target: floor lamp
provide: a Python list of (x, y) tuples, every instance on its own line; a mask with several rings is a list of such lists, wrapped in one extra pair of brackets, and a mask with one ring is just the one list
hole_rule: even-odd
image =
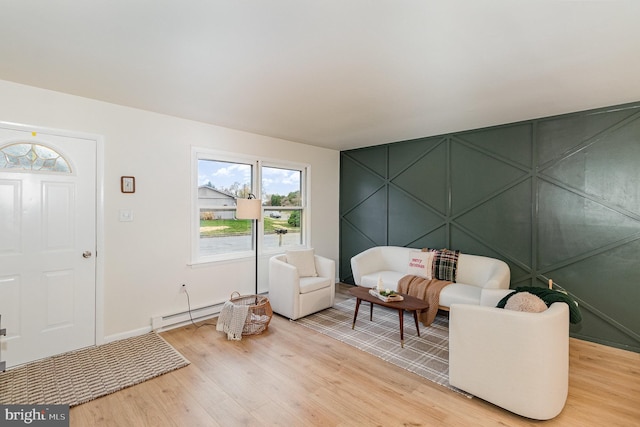
[(249, 197), (245, 199), (239, 197), (237, 200), (236, 219), (250, 219), (254, 220), (255, 246), (255, 293), (258, 294), (258, 225), (257, 221), (261, 219), (261, 210), (262, 212), (261, 200), (256, 198), (253, 194), (249, 194)]

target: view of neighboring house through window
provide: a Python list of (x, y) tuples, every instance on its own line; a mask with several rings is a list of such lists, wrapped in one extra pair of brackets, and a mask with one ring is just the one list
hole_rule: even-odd
[(235, 218), (237, 198), (246, 198), (251, 193), (254, 165), (204, 159), (198, 159), (198, 206), (200, 223), (199, 232), (199, 258), (245, 252), (253, 250), (253, 220), (240, 220)]
[(196, 152), (197, 172), (197, 212), (199, 223), (197, 229), (197, 242), (194, 246), (193, 262), (203, 262), (243, 257), (255, 254), (254, 220), (236, 220), (236, 202), (238, 198), (246, 198), (251, 194), (261, 199), (263, 210), (263, 219), (258, 225), (260, 252), (275, 252), (304, 244), (305, 191), (306, 167), (281, 166), (272, 162), (266, 163), (259, 159), (232, 159), (222, 155), (204, 151)]

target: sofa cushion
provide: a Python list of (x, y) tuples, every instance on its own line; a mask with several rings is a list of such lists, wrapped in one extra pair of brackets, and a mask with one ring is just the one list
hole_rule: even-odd
[(476, 286), (459, 283), (451, 283), (440, 291), (440, 298), (439, 305), (442, 306), (449, 307), (455, 303), (479, 305), (481, 300), (482, 288)]
[(400, 279), (406, 275), (406, 273), (395, 271), (377, 271), (371, 274), (362, 276), (360, 286), (371, 288), (375, 288), (377, 285), (379, 277), (383, 283), (383, 287), (392, 290), (397, 291), (397, 286)]
[(410, 251), (409, 256), (409, 265), (407, 270), (407, 274), (421, 277), (430, 280), (432, 279), (433, 262), (434, 258), (435, 252), (431, 251), (420, 251), (416, 250), (414, 251)]
[(322, 277), (300, 277), (300, 293), (304, 294), (316, 291), (320, 289), (326, 288), (331, 286), (331, 282), (330, 278)]
[(294, 250), (286, 251), (286, 259), (287, 263), (292, 265), (296, 267), (298, 271), (299, 277), (312, 277), (317, 276), (316, 268), (315, 266), (314, 249), (307, 249), (303, 250)]

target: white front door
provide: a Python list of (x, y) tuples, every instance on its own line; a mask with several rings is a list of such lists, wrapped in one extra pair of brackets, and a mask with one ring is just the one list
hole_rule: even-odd
[(54, 134), (27, 131), (23, 128), (0, 124), (0, 311), (2, 327), (6, 329), (7, 337), (0, 337), (0, 357), (7, 362), (8, 367), (95, 344), (96, 278), (96, 166), (97, 141), (93, 140)]

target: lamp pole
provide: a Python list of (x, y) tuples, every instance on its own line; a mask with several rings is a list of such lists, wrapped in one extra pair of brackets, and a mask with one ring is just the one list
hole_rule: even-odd
[(241, 198), (236, 200), (237, 205), (236, 214), (236, 219), (250, 219), (254, 220), (253, 232), (255, 233), (255, 294), (258, 295), (258, 221), (261, 217), (261, 209), (262, 211), (261, 201), (254, 196), (251, 192), (247, 199)]
[(254, 219), (254, 223), (255, 245), (255, 294), (258, 295), (258, 219)]

